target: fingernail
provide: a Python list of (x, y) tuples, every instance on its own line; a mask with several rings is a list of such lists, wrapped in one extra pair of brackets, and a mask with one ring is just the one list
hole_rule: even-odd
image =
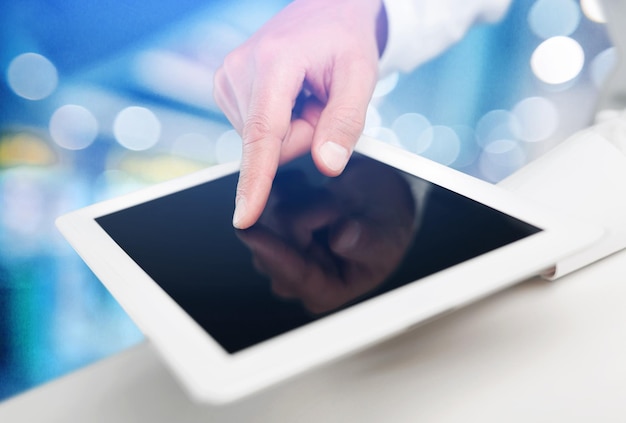
[(353, 220), (346, 223), (334, 243), (334, 250), (341, 253), (350, 251), (352, 249), (356, 246), (359, 240), (361, 233), (361, 225)]
[(330, 169), (337, 172), (343, 170), (347, 162), (349, 153), (346, 148), (334, 142), (330, 141), (323, 144), (320, 148), (320, 152), (321, 158), (325, 165)]
[(238, 197), (236, 200), (235, 209), (233, 217), (233, 226), (236, 228), (241, 228), (241, 221), (245, 215), (246, 209), (246, 201), (243, 197)]

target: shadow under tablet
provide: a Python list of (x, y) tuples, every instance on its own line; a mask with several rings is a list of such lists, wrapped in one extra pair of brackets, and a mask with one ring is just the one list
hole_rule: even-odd
[(341, 176), (329, 179), (318, 172), (308, 155), (280, 167), (265, 212), (256, 225), (245, 231), (235, 230), (231, 224), (238, 173), (230, 175), (98, 218), (97, 222), (130, 257), (229, 353), (234, 353), (342, 309), (536, 233), (540, 229), (453, 192), (356, 153)]

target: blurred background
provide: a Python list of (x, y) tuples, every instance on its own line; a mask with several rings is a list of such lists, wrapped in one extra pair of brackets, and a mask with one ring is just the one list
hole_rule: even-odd
[[(143, 336), (54, 228), (54, 219), (61, 214), (148, 185), (240, 157), (240, 139), (212, 101), (212, 75), (226, 55), (289, 1), (163, 0), (28, 0), (0, 2), (0, 401), (141, 342)], [(570, 134), (590, 123), (599, 91), (616, 62), (616, 54), (607, 35), (599, 0), (515, 0), (506, 18), (497, 24), (475, 27), (462, 42), (411, 74), (391, 74), (380, 81), (369, 109), (366, 133), (490, 182), (497, 182), (557, 144)]]

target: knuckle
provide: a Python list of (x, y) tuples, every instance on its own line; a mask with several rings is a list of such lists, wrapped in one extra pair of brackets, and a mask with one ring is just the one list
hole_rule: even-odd
[(223, 63), (222, 68), (227, 75), (234, 72), (241, 67), (242, 63), (242, 55), (240, 54), (238, 49), (231, 52), (225, 56)]
[(260, 113), (254, 113), (249, 116), (244, 126), (242, 136), (244, 144), (249, 144), (247, 145), (255, 144), (267, 138), (271, 133), (271, 124), (268, 116)]
[(263, 34), (263, 37), (258, 38), (253, 45), (253, 52), (254, 56), (257, 60), (266, 61), (270, 63), (280, 57), (280, 55), (276, 53), (282, 51), (290, 46), (290, 38), (288, 35), (281, 32), (272, 32)]
[(365, 124), (365, 117), (361, 111), (357, 107), (351, 106), (342, 106), (333, 111), (330, 122), (333, 128), (342, 136), (352, 138), (361, 134)]

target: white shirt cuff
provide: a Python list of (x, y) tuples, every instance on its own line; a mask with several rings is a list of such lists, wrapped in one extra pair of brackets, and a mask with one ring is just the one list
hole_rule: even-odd
[(502, 18), (507, 10), (511, 0), (383, 0), (386, 11), (388, 24), (388, 34), (386, 47), (381, 58), (379, 67), (381, 76), (397, 71), (409, 72), (421, 64), (435, 57), (451, 45), (459, 41), (474, 23), (485, 22), (493, 22)]

